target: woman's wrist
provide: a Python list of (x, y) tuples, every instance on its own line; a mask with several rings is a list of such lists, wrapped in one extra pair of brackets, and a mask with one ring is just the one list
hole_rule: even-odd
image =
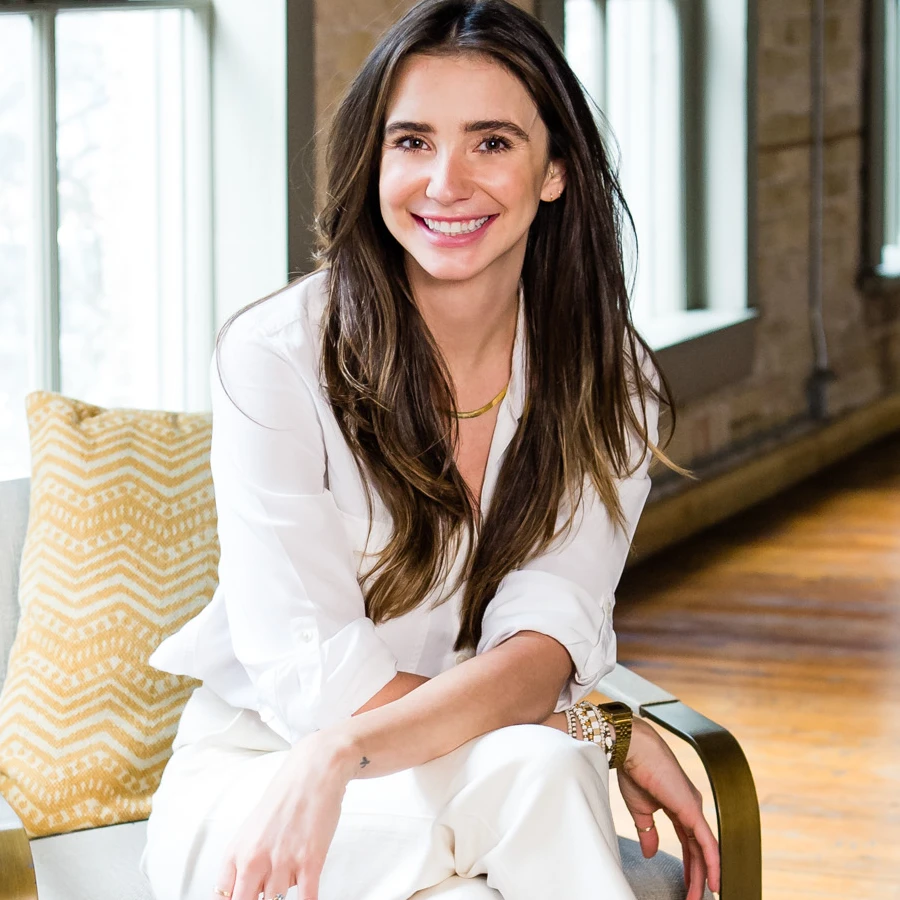
[[(347, 723), (340, 723), (313, 733), (296, 746), (311, 751), (331, 775), (339, 779), (342, 783), (347, 784), (356, 777), (369, 764), (353, 736), (346, 727), (341, 727)], [(314, 746), (308, 746), (307, 741)]]
[(657, 739), (656, 731), (649, 724), (639, 717), (635, 717), (632, 722), (631, 738), (627, 754), (621, 767), (627, 771), (633, 768), (641, 754), (641, 749), (646, 743), (648, 738)]

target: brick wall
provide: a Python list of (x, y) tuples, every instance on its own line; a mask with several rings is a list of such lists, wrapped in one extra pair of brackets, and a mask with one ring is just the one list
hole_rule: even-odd
[[(810, 202), (811, 104), (810, 4), (805, 0), (760, 0), (757, 78), (757, 303), (760, 315), (753, 372), (747, 380), (694, 403), (682, 411), (672, 453), (678, 459), (696, 464), (759, 445), (770, 447), (808, 419), (807, 383), (813, 364), (808, 305)], [(864, 0), (828, 0), (825, 30), (825, 125), (823, 258), (823, 305), (830, 366), (836, 376), (828, 391), (829, 410), (834, 416), (869, 404), (888, 392), (900, 389), (900, 324), (896, 297), (868, 297), (855, 287), (860, 261), (863, 141)]]
[[(787, 439), (791, 428), (807, 419), (807, 382), (813, 363), (808, 310), (810, 174), (810, 4), (805, 0), (757, 0), (759, 21), (757, 99), (757, 303), (760, 315), (753, 371), (745, 381), (707, 396), (680, 411), (680, 424), (671, 451), (681, 463), (694, 464)], [(824, 311), (831, 367), (836, 376), (829, 388), (829, 406), (835, 415), (873, 402), (886, 392), (900, 390), (900, 302), (893, 296), (866, 296), (856, 289), (862, 208), (861, 171), (863, 152), (863, 0), (828, 0), (826, 24), (826, 131), (824, 220)], [(387, 24), (411, 5), (414, 0), (316, 0), (316, 94), (318, 127), (324, 129), (336, 102), (363, 59)]]

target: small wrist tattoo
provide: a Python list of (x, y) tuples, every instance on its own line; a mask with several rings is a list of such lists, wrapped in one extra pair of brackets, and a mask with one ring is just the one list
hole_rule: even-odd
[(370, 762), (366, 756), (363, 756), (359, 764), (360, 768), (365, 768)]

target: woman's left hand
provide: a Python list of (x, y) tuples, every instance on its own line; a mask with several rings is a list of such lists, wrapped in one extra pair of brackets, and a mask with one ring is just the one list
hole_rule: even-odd
[(713, 891), (720, 890), (720, 865), (718, 844), (702, 812), (702, 797), (683, 770), (669, 747), (649, 724), (637, 718), (633, 722), (633, 731), (627, 759), (622, 767), (616, 770), (621, 793), (638, 830), (639, 841), (645, 858), (653, 857), (659, 847), (659, 837), (653, 822), (653, 813), (661, 809), (672, 822), (682, 846), (685, 881), (688, 892), (686, 900), (701, 900), (706, 882)]
[(230, 894), (231, 900), (258, 900), (260, 893), (268, 900), (279, 895), (286, 896), (291, 885), (298, 885), (298, 897), (304, 900), (317, 900), (321, 872), (339, 820), (342, 799), (350, 777), (330, 739), (320, 732), (303, 739), (289, 751), (284, 762), (257, 805), (237, 833), (227, 849), (214, 891), (210, 888), (210, 900), (219, 900)]

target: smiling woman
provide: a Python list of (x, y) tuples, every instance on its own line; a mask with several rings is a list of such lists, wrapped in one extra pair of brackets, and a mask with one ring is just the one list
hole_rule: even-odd
[(717, 848), (694, 789), (663, 742), (626, 709), (599, 707), (583, 700), (615, 663), (614, 592), (649, 485), (648, 467), (657, 449), (658, 380), (650, 353), (631, 326), (619, 238), (627, 212), (581, 87), (539, 23), (505, 0), (425, 0), (389, 31), (370, 56), (335, 115), (328, 152), (328, 203), (321, 217), (321, 271), (236, 314), (220, 333), (212, 374), (214, 424), (212, 456), (221, 545), (220, 584), (210, 606), (159, 647), (150, 662), (164, 670), (204, 680), (186, 708), (151, 816), (143, 865), (158, 898), (405, 900), (457, 876), (474, 879), (460, 896), (530, 900), (600, 894), (608, 900), (632, 900), (610, 814), (607, 773), (614, 767), (647, 856), (658, 849), (652, 813), (664, 809), (682, 838), (690, 900), (719, 885)]

